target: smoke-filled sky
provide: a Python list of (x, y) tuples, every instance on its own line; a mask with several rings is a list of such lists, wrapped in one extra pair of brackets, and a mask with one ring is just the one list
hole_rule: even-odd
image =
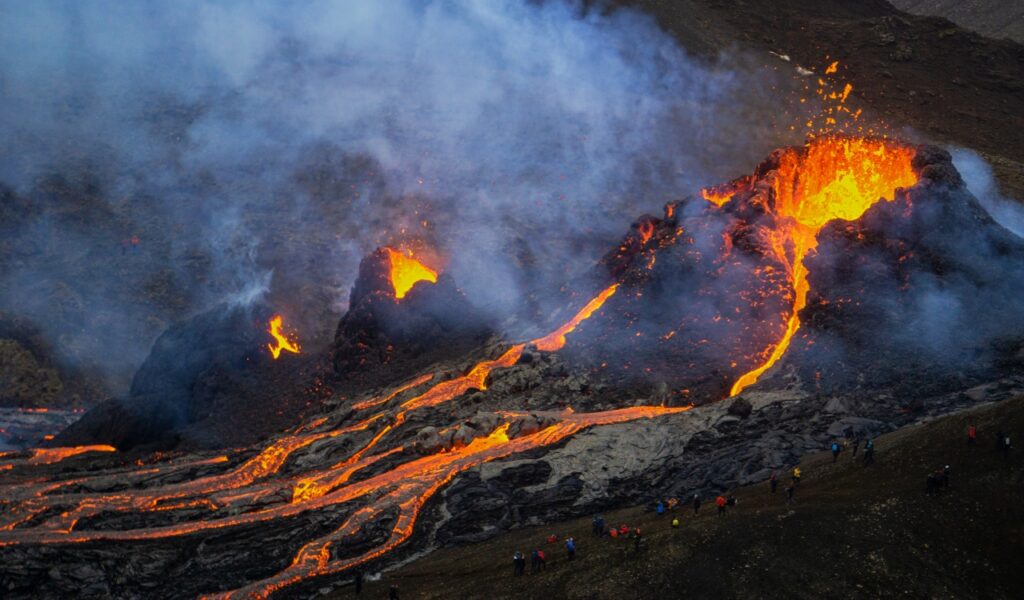
[(507, 1), (365, 2), (102, 2), (54, 1), (0, 2), (0, 138), (0, 183), (9, 188), (0, 305), (33, 320), (66, 355), (88, 359), (123, 383), (168, 321), (269, 287), (271, 297), (310, 335), (329, 332), (345, 304), (359, 258), (378, 245), (421, 237), (448, 259), (445, 268), (476, 303), (503, 315), (515, 311), (526, 286), (511, 256), (540, 269), (530, 286), (557, 288), (585, 269), (625, 232), (631, 219), (701, 185), (745, 172), (773, 146), (788, 142), (773, 78), (742, 57), (724, 56), (710, 64), (692, 59), (647, 16), (625, 10), (602, 15), (562, 1), (531, 3)]

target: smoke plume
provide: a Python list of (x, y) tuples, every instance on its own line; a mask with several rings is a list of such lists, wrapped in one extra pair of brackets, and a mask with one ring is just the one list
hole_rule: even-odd
[[(0, 250), (0, 307), (33, 319), (63, 351), (66, 359), (103, 369), (118, 392), (167, 323), (225, 300), (251, 298), (262, 288), (311, 343), (327, 339), (343, 309), (360, 258), (378, 245), (418, 240), (436, 249), (470, 300), (500, 318), (515, 314), (540, 290), (557, 290), (596, 261), (639, 212), (654, 211), (680, 191), (728, 179), (788, 139), (776, 95), (783, 85), (744, 56), (695, 61), (643, 13), (592, 9), (571, 2), (260, 2), (97, 3), (53, 0), (0, 3), (0, 134), (7, 143), (0, 159), (0, 183), (5, 187), (5, 241)], [(534, 314), (544, 315), (544, 301), (535, 299)]]

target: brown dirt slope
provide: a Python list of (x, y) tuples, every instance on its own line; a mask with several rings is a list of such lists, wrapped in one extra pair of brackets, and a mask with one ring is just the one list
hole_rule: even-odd
[(914, 14), (940, 16), (992, 38), (1009, 38), (1020, 43), (1024, 43), (1024, 3), (1007, 0), (891, 0), (892, 4), (900, 9)]
[[(784, 482), (773, 496), (764, 483), (737, 490), (738, 505), (721, 518), (708, 498), (697, 516), (688, 508), (677, 511), (683, 526), (673, 531), (667, 518), (635, 507), (606, 515), (608, 522), (640, 526), (644, 534), (641, 550), (635, 553), (632, 542), (592, 537), (589, 518), (513, 532), (480, 544), (441, 550), (366, 584), (365, 597), (385, 597), (387, 586), (398, 584), (403, 599), (560, 598), (778, 597), (793, 598), (856, 597), (1011, 598), (1024, 584), (1019, 558), (1024, 545), (1024, 455), (1018, 447), (1007, 459), (993, 449), (996, 429), (1006, 429), (1018, 445), (1024, 426), (1024, 397), (896, 431), (877, 440), (877, 464), (867, 467), (844, 451), (835, 467), (827, 452), (808, 456), (800, 463), (805, 474), (792, 506), (785, 503)], [(515, 550), (527, 552), (542, 546), (549, 556), (546, 572), (513, 578), (511, 556)], [(924, 495), (926, 473), (945, 464), (952, 466), (951, 487), (936, 496)], [(544, 539), (550, 534), (575, 536), (580, 544), (575, 562), (568, 563), (561, 543), (550, 547)], [(980, 445), (968, 449), (964, 434), (968, 422), (978, 425)], [(350, 586), (336, 591), (334, 597), (348, 597), (354, 592)]]
[(837, 58), (845, 67), (844, 75), (854, 86), (854, 98), (894, 127), (909, 126), (932, 141), (969, 147), (983, 154), (993, 166), (1004, 193), (1024, 201), (1024, 77), (1024, 46), (1011, 40), (994, 40), (960, 27), (943, 18), (905, 14), (883, 0), (622, 0), (618, 3), (648, 11), (690, 51), (707, 56), (729, 46), (789, 55), (794, 63), (817, 70)]

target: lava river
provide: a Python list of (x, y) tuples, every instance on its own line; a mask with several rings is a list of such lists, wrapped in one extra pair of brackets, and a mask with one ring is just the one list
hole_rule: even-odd
[[(103, 446), (0, 455), (0, 473), (16, 482), (3, 485), (0, 506), (0, 546), (73, 544), (100, 541), (140, 541), (200, 535), (236, 527), (254, 526), (321, 510), (342, 516), (329, 529), (306, 538), (289, 563), (275, 573), (263, 574), (235, 590), (208, 590), (222, 598), (261, 597), (316, 576), (340, 573), (379, 557), (409, 540), (421, 509), (433, 494), (465, 470), (524, 451), (554, 444), (586, 428), (681, 412), (690, 407), (640, 406), (593, 413), (566, 411), (543, 413), (545, 428), (510, 437), (510, 425), (528, 414), (503, 411), (499, 425), (466, 443), (425, 456), (402, 444), (398, 432), (414, 412), (435, 409), (473, 389), (485, 390), (490, 373), (516, 365), (529, 343), (546, 352), (561, 350), (570, 334), (615, 295), (621, 283), (613, 283), (599, 292), (565, 323), (542, 337), (506, 348), (500, 356), (479, 362), (455, 378), (429, 372), (305, 424), (257, 448), (240, 449), (216, 456), (187, 456), (125, 466), (112, 457), (98, 463), (106, 468), (60, 474), (52, 467), (71, 457), (112, 450)], [(732, 395), (748, 387), (784, 355), (800, 325), (799, 311), (806, 305), (809, 287), (803, 259), (816, 248), (818, 231), (831, 219), (857, 219), (876, 202), (891, 200), (898, 189), (912, 186), (918, 179), (911, 165), (914, 148), (876, 138), (820, 137), (801, 148), (785, 149), (777, 157), (777, 166), (756, 182), (753, 175), (704, 193), (706, 199), (724, 211), (741, 196), (747, 201), (758, 194), (773, 225), (766, 229), (772, 254), (786, 268), (791, 302), (776, 342), (761, 351), (759, 365), (733, 382)], [(399, 299), (418, 281), (436, 282), (438, 274), (409, 255), (390, 250), (394, 295)], [(389, 523), (386, 534), (352, 552), (350, 542), (382, 522)], [(293, 344), (282, 334), (272, 352)], [(652, 238), (652, 226), (639, 231), (643, 244)], [(110, 515), (134, 517), (120, 521), (110, 526)], [(161, 514), (177, 514), (179, 519), (160, 519)]]
[[(337, 573), (377, 558), (410, 538), (419, 512), (435, 492), (465, 470), (524, 451), (554, 444), (588, 427), (611, 424), (681, 412), (689, 408), (642, 406), (592, 413), (561, 412), (539, 413), (550, 425), (536, 432), (509, 438), (509, 424), (527, 413), (501, 412), (504, 423), (467, 444), (424, 457), (404, 450), (403, 446), (382, 444), (415, 411), (439, 406), (472, 389), (484, 389), (489, 372), (515, 365), (527, 344), (515, 344), (495, 359), (480, 362), (463, 375), (431, 384), (430, 373), (354, 405), (350, 414), (321, 416), (276, 439), (255, 452), (244, 449), (222, 456), (186, 457), (127, 467), (119, 465), (70, 476), (41, 477), (4, 486), (0, 514), (0, 546), (68, 544), (102, 541), (138, 541), (187, 536), (292, 517), (310, 511), (356, 506), (339, 527), (304, 544), (284, 570), (238, 589), (216, 593), (216, 598), (262, 597), (313, 576)], [(363, 553), (337, 556), (331, 551), (384, 515), (396, 516), (386, 539)], [(88, 527), (92, 520), (114, 514), (152, 515), (163, 511), (192, 511), (188, 520), (117, 529)], [(590, 301), (565, 324), (531, 344), (554, 350), (564, 345), (566, 335), (597, 311), (617, 288), (611, 284)], [(59, 453), (14, 455), (4, 456), (3, 467), (24, 472), (38, 465), (74, 455), (111, 449), (104, 447), (84, 447)], [(363, 441), (332, 462), (301, 461), (303, 450), (360, 435)], [(283, 468), (288, 461), (310, 467), (288, 471)]]

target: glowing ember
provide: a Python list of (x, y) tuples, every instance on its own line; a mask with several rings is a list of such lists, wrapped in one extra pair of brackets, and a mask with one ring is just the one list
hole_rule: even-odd
[(291, 340), (282, 332), (283, 318), (279, 315), (274, 315), (268, 323), (269, 328), (268, 332), (275, 338), (276, 344), (268, 344), (267, 346), (272, 355), (273, 359), (278, 359), (282, 351), (300, 354), (300, 347), (297, 341)]
[(740, 377), (733, 385), (730, 394), (735, 395), (753, 383), (784, 354), (800, 325), (799, 311), (804, 308), (809, 287), (803, 259), (817, 244), (817, 232), (832, 219), (855, 220), (879, 200), (891, 201), (897, 188), (911, 187), (918, 179), (910, 164), (915, 152), (912, 148), (884, 140), (868, 138), (826, 137), (812, 141), (801, 151), (791, 149), (782, 155), (779, 168), (770, 182), (774, 192), (774, 209), (780, 224), (772, 244), (777, 257), (787, 268), (794, 295), (793, 305), (782, 338), (766, 352), (768, 358), (759, 366)]
[(436, 284), (438, 272), (425, 265), (414, 257), (412, 251), (407, 250), (405, 253), (389, 247), (383, 248), (388, 253), (390, 264), (390, 278), (394, 291), (396, 299), (402, 299), (412, 287), (421, 281), (427, 281)]
[(653, 222), (649, 221), (645, 221), (639, 225), (638, 231), (641, 237), (641, 243), (646, 244), (651, 238), (654, 232), (655, 227)]
[(541, 351), (555, 351), (561, 349), (566, 343), (566, 335), (571, 332), (583, 321), (587, 319), (604, 304), (607, 299), (613, 295), (618, 287), (618, 284), (612, 284), (590, 301), (569, 321), (548, 335), (531, 341)]

